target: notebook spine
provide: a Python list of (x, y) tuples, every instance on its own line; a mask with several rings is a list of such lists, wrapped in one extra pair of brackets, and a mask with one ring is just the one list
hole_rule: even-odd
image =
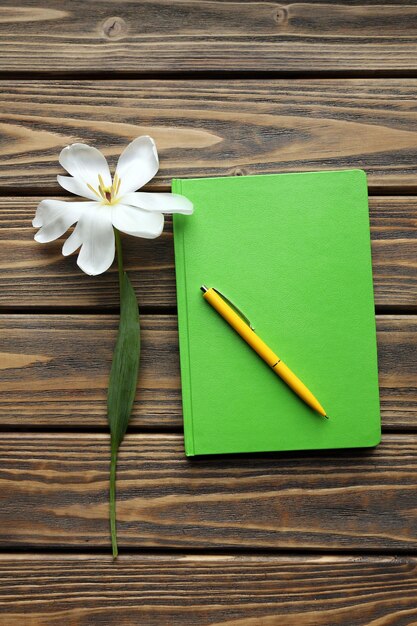
[[(177, 296), (178, 324), (180, 340), (180, 356), (182, 399), (185, 452), (186, 456), (195, 456), (194, 442), (193, 421), (191, 389), (191, 369), (189, 339), (188, 318), (188, 309), (186, 281), (186, 268), (185, 253), (183, 231), (183, 215), (173, 215), (174, 242)], [(172, 192), (182, 194), (182, 179), (174, 179), (172, 182)]]

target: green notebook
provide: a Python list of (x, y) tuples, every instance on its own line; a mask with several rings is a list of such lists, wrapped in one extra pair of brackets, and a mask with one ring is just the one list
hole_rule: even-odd
[[(191, 216), (174, 215), (174, 233), (182, 390), (186, 455), (374, 446), (380, 442), (380, 418), (375, 324), (366, 174), (360, 170), (328, 172), (173, 180), (172, 190), (193, 200), (195, 211)], [(201, 284), (217, 288), (245, 313), (259, 335), (309, 388), (326, 410), (331, 419), (325, 420), (306, 406), (236, 333), (203, 298), (200, 289)]]

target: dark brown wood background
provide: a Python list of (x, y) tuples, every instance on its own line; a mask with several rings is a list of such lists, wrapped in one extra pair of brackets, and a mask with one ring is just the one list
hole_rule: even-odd
[[(177, 0), (19, 0), (3, 0), (0, 9), (0, 605), (1, 626), (91, 626), (143, 624), (153, 626), (348, 626), (417, 625), (417, 5), (409, 1), (304, 2), (287, 5), (267, 1)], [(113, 564), (109, 551), (108, 508), (109, 443), (105, 409), (106, 384), (117, 323), (118, 290), (115, 270), (91, 279), (76, 267), (75, 257), (63, 259), (60, 241), (45, 245), (34, 243), (31, 220), (40, 198), (65, 195), (56, 182), (59, 149), (76, 140), (101, 147), (113, 165), (123, 145), (144, 132), (157, 140), (162, 168), (148, 189), (168, 190), (172, 176), (230, 175), (360, 167), (368, 173), (384, 443), (378, 449), (215, 457), (186, 461), (183, 451), (172, 230), (169, 219), (163, 236), (154, 242), (124, 237), (126, 263), (142, 309), (143, 354), (137, 399), (129, 432), (121, 450), (118, 482), (119, 560)]]

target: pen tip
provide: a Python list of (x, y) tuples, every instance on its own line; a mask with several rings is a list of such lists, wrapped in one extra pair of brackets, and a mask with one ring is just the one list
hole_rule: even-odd
[(330, 417), (326, 414), (325, 413), (323, 417), (328, 420), (329, 418)]
[(203, 285), (201, 285), (200, 290), (205, 293), (205, 292), (209, 291), (208, 290), (207, 286)]

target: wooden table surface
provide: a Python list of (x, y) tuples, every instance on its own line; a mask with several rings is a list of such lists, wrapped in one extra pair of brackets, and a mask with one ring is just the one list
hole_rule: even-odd
[[(0, 625), (9, 626), (197, 625), (248, 626), (408, 626), (417, 624), (417, 66), (417, 5), (411, 1), (367, 2), (310, 1), (286, 5), (267, 1), (139, 0), (3, 0), (0, 10), (0, 391)], [(159, 146), (161, 169), (147, 189), (168, 190), (172, 176), (232, 175), (361, 167), (368, 172), (378, 341), (383, 440), (378, 449), (217, 457), (186, 461), (183, 446), (172, 232), (169, 219), (163, 236), (154, 242), (124, 237), (126, 263), (143, 313), (143, 358), (131, 427), (120, 452), (118, 492), (120, 558), (112, 563), (108, 524), (109, 441), (105, 407), (106, 385), (117, 324), (118, 289), (116, 269), (93, 279), (79, 271), (75, 257), (63, 259), (60, 241), (41, 246), (33, 241), (32, 217), (40, 198), (65, 195), (56, 182), (58, 152), (67, 144), (81, 140), (103, 149), (113, 165), (122, 147), (139, 134), (152, 134)]]

